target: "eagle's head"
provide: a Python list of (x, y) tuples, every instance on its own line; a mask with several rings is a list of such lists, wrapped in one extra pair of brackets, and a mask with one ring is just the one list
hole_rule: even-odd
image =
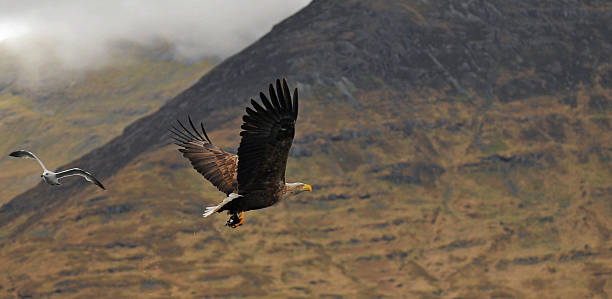
[(298, 182), (296, 183), (286, 183), (285, 186), (285, 193), (283, 197), (285, 198), (301, 193), (305, 191), (312, 191), (312, 186), (308, 184)]

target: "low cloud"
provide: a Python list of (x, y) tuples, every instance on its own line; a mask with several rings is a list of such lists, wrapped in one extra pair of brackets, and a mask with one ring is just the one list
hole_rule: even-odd
[(224, 58), (237, 52), (268, 32), (272, 26), (307, 5), (309, 0), (200, 0), (164, 1), (127, 0), (85, 1), (78, 0), (38, 1), (28, 1), (0, 0), (0, 55), (6, 59), (13, 59), (21, 64), (29, 67), (58, 62), (68, 69), (77, 69), (106, 64), (114, 44), (121, 41), (128, 41), (146, 45), (164, 41), (174, 45), (177, 58), (194, 59), (205, 57)]

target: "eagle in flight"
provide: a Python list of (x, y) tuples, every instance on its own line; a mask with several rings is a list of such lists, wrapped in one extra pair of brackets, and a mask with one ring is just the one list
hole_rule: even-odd
[(170, 130), (174, 135), (175, 144), (181, 147), (179, 150), (185, 158), (189, 159), (194, 168), (222, 192), (228, 196), (218, 205), (206, 208), (203, 217), (207, 217), (216, 212), (228, 211), (230, 217), (226, 224), (234, 229), (244, 223), (244, 212), (269, 207), (284, 199), (305, 191), (313, 191), (311, 186), (302, 182), (290, 183), (285, 182), (285, 172), (287, 160), (295, 132), (295, 124), (298, 114), (298, 93), (296, 88), (292, 96), (285, 79), (281, 81), (276, 79), (276, 90), (272, 84), (269, 85), (269, 98), (260, 91), (261, 104), (251, 98), (253, 108), (247, 107), (240, 133), (241, 140), (236, 156), (212, 144), (201, 122), (201, 132), (195, 127), (190, 117), (188, 119), (191, 130), (177, 120), (182, 130), (174, 126)]

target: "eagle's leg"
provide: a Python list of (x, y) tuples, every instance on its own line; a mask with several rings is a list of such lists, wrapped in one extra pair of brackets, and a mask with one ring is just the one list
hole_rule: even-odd
[(232, 227), (232, 228), (236, 228), (244, 224), (244, 211), (243, 211), (238, 214), (234, 213), (232, 215), (226, 223), (226, 225)]
[(234, 228), (240, 226), (244, 224), (244, 211), (240, 211), (242, 212), (238, 215), (239, 221), (239, 222), (235, 224)]

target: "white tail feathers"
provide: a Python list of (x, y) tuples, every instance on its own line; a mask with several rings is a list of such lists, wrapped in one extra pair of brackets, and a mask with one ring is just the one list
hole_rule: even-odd
[(222, 201), (219, 205), (215, 206), (207, 207), (205, 208), (205, 212), (203, 213), (203, 217), (207, 217), (220, 210), (222, 207), (236, 198), (241, 197), (241, 195), (233, 193), (232, 193)]
[(214, 212), (218, 210), (219, 206), (210, 206), (212, 207), (207, 207), (205, 208), (205, 212), (203, 213), (203, 217), (207, 217), (214, 213)]

